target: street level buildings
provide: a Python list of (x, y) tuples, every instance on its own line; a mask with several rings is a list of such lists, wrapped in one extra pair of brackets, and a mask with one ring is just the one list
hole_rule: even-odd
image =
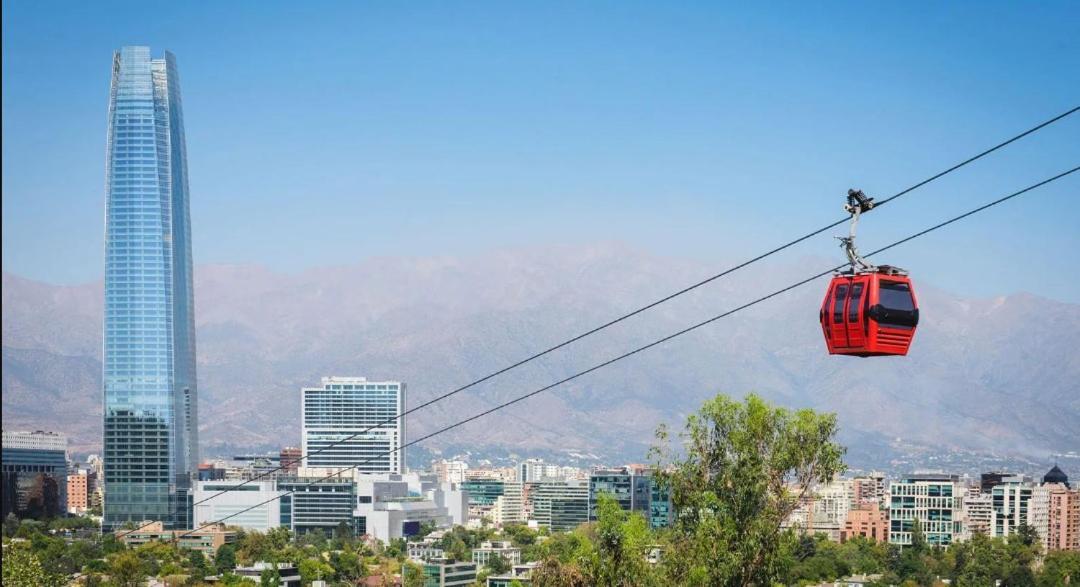
[(405, 420), (402, 416), (405, 410), (405, 384), (395, 381), (369, 381), (361, 377), (324, 377), (318, 387), (303, 388), (301, 392), (302, 438), (303, 468), (353, 468), (360, 473), (404, 473)]
[(176, 59), (169, 51), (154, 59), (148, 46), (124, 47), (114, 53), (108, 109), (106, 184), (104, 360), (104, 530), (113, 529), (128, 521), (161, 520), (166, 529), (191, 527), (190, 481), (198, 463), (197, 406), (194, 311), (188, 181), (182, 104)]

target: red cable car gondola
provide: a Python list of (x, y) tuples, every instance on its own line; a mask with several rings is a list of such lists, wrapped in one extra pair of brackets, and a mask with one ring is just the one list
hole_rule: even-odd
[(919, 316), (918, 306), (911, 280), (904, 270), (886, 265), (874, 266), (859, 256), (854, 243), (855, 231), (859, 215), (873, 207), (873, 200), (859, 191), (849, 190), (847, 209), (852, 215), (850, 237), (840, 239), (851, 264), (850, 269), (835, 275), (828, 288), (819, 313), (819, 318), (830, 354), (851, 355), (863, 357), (897, 355), (906, 355), (915, 333)]

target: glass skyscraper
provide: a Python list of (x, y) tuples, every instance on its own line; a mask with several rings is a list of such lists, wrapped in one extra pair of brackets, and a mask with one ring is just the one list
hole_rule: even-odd
[(106, 187), (106, 261), (104, 339), (104, 530), (113, 529), (127, 521), (156, 520), (173, 529), (191, 528), (191, 480), (198, 463), (197, 410), (189, 204), (185, 141), (178, 72), (171, 52), (158, 59), (151, 58), (149, 47), (124, 47), (114, 54), (108, 116)]

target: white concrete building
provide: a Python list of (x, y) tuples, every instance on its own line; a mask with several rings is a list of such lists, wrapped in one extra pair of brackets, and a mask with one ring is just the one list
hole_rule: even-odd
[(500, 556), (512, 566), (521, 564), (521, 552), (520, 548), (514, 547), (511, 541), (491, 541), (481, 543), (481, 546), (473, 550), (473, 561), (479, 569), (485, 568), (495, 556)]
[(505, 482), (502, 495), (496, 498), (491, 510), (492, 523), (499, 527), (516, 523), (524, 523), (526, 519), (524, 508), (523, 484), (519, 482)]
[[(194, 493), (194, 513), (196, 527), (225, 519), (225, 525), (263, 532), (281, 525), (280, 513), (281, 509), (278, 501), (267, 501), (281, 496), (284, 492), (277, 489), (275, 480), (251, 481), (241, 487), (240, 482), (218, 481), (197, 481)], [(248, 512), (243, 510), (256, 506)]]
[(993, 497), (989, 494), (972, 492), (967, 494), (964, 499), (963, 506), (964, 531), (963, 538), (969, 539), (976, 534), (981, 534), (990, 537), (994, 528), (996, 514), (993, 507)]
[(404, 383), (393, 381), (369, 381), (361, 377), (323, 377), (321, 386), (301, 389), (301, 398), (303, 467), (354, 468), (363, 473), (404, 473), (405, 419), (401, 417), (405, 410), (406, 392)]
[(432, 468), (440, 483), (460, 483), (464, 482), (469, 467), (468, 463), (458, 460), (447, 460), (443, 459), (432, 462)]

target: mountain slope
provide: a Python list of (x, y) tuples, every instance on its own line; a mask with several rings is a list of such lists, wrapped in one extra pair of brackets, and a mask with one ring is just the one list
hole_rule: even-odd
[[(837, 411), (848, 442), (873, 444), (895, 438), (950, 447), (1044, 455), (1049, 451), (1075, 448), (1080, 399), (1075, 382), (1080, 380), (1080, 307), (1023, 294), (990, 300), (961, 299), (919, 284), (923, 320), (908, 358), (862, 359), (826, 356), (816, 320), (824, 280), (717, 322), (692, 333), (440, 437), (429, 446), (492, 447), (519, 452), (569, 449), (612, 457), (641, 458), (658, 423), (678, 424), (707, 397), (721, 391), (738, 395), (753, 390), (780, 404)], [(407, 381), (410, 405), (418, 404), (706, 276), (719, 267), (654, 256), (616, 245), (499, 251), (474, 258), (383, 258), (287, 276), (252, 266), (201, 266), (195, 271), (202, 438), (208, 452), (275, 447), (299, 442), (298, 389), (326, 375), (356, 375)], [(58, 287), (3, 274), (3, 426), (57, 428), (70, 432), (78, 450), (93, 450), (100, 444), (101, 285)], [(830, 263), (809, 258), (791, 266), (751, 267), (409, 417), (409, 436), (414, 438), (757, 297)]]

